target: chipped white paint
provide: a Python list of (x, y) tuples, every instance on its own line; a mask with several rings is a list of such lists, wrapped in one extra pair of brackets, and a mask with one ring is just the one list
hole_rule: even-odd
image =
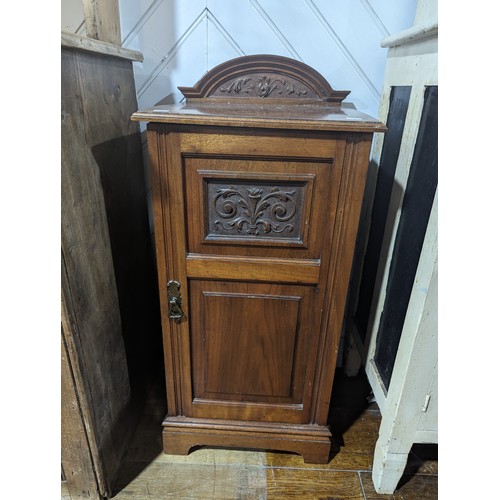
[[(409, 452), (413, 443), (437, 443), (437, 299), (438, 279), (437, 244), (437, 204), (438, 196), (436, 191), (435, 197), (403, 329), (389, 389), (385, 401), (379, 435), (375, 450), (372, 476), (376, 492), (385, 494), (393, 493), (405, 469)], [(375, 378), (376, 367), (370, 363), (371, 370), (369, 378), (372, 386), (379, 384), (379, 380)], [(428, 289), (426, 294), (418, 290), (423, 286)]]
[(427, 412), (429, 406), (430, 398), (431, 400), (431, 395), (429, 394), (427, 394), (425, 398), (424, 404), (422, 410), (423, 413)]
[(419, 0), (416, 9), (414, 22), (414, 26), (424, 26), (431, 23), (438, 23), (438, 2), (435, 0)]
[(394, 36), (385, 38), (380, 45), (385, 48), (391, 47), (395, 47), (423, 40), (427, 38), (435, 38), (438, 33), (438, 24), (437, 21), (423, 25), (410, 28)]
[[(412, 89), (402, 140), (387, 217), (386, 230), (383, 240), (375, 285), (375, 293), (368, 323), (367, 334), (369, 341), (364, 347), (363, 357), (367, 363), (367, 370), (371, 371), (369, 360), (374, 358), (376, 343), (376, 337), (385, 301), (386, 289), (389, 274), (390, 264), (400, 218), (405, 188), (413, 156), (423, 105), (423, 99), (426, 86), (438, 84), (437, 66), (437, 37), (405, 45), (393, 47), (389, 51), (384, 85), (383, 100), (381, 104), (381, 115), (387, 116), (391, 86), (410, 85)], [(383, 141), (383, 137), (376, 138), (372, 156), (373, 161), (379, 164)]]
[[(438, 398), (437, 374), (437, 190), (430, 217), (403, 329), (389, 389), (385, 389), (374, 362), (376, 338), (385, 301), (387, 281), (400, 217), (404, 194), (421, 117), (425, 87), (438, 84), (437, 63), (437, 2), (433, 0), (420, 0), (415, 18), (416, 26), (383, 40), (382, 45), (389, 47), (379, 115), (382, 120), (387, 117), (391, 86), (410, 85), (412, 89), (390, 203), (377, 274), (365, 345), (361, 341), (355, 330), (353, 332), (355, 343), (360, 349), (369, 381), (382, 414), (382, 420), (375, 452), (372, 476), (377, 493), (393, 493), (406, 465), (408, 453), (413, 443), (436, 443), (438, 438), (437, 419)], [(375, 163), (379, 163), (383, 141), (383, 135), (375, 138), (371, 156)], [(373, 201), (374, 192), (367, 192), (369, 208)], [(368, 224), (362, 230), (366, 240), (369, 230)]]
[[(394, 248), (404, 195), (404, 191), (407, 181), (412, 159), (423, 107), (425, 88), (429, 85), (437, 85), (437, 38), (424, 40), (405, 46), (399, 46), (390, 49), (388, 58), (385, 88), (384, 99), (389, 99), (391, 87), (399, 85), (411, 85), (412, 89), (401, 145), (388, 212), (385, 232), (382, 244), (375, 286), (375, 293), (369, 318), (367, 330), (367, 338), (371, 337), (372, 341), (364, 346), (364, 358), (368, 360), (373, 357), (375, 348), (375, 339), (383, 309), (392, 253)], [(372, 157), (375, 162), (379, 164), (382, 141), (378, 141)], [(387, 102), (384, 106), (384, 113), (388, 106)]]
[(438, 426), (438, 365), (437, 363), (431, 378), (431, 382), (426, 395), (426, 405), (425, 414), (421, 415), (418, 425), (418, 430), (420, 434), (429, 432), (435, 433), (434, 439), (437, 440)]

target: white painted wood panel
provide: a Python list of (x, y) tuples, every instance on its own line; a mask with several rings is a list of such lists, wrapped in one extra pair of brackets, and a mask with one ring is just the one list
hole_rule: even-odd
[[(437, 216), (438, 196), (436, 192), (420, 259), (405, 320), (388, 393), (377, 400), (383, 402), (382, 411), (382, 419), (374, 455), (372, 478), (377, 493), (388, 494), (394, 492), (406, 466), (409, 451), (414, 443), (437, 443), (437, 360), (438, 330), (437, 325), (438, 253)], [(367, 374), (375, 394), (380, 387), (376, 367), (370, 363), (367, 367)]]
[(359, 110), (376, 116), (378, 111), (386, 58), (386, 49), (379, 47), (381, 39), (411, 26), (416, 8), (416, 0), (401, 0), (395, 4), (376, 0), (292, 0), (285, 2), (274, 0), (243, 0), (236, 2), (225, 0), (140, 0), (133, 2), (121, 0), (120, 11), (124, 46), (144, 53), (144, 63), (134, 63), (139, 107), (153, 106), (182, 85), (192, 85), (207, 71), (218, 64), (234, 57), (258, 53), (278, 54), (301, 60), (321, 72), (334, 88), (352, 91), (348, 100), (354, 103)]
[[(412, 90), (394, 180), (394, 188), (391, 196), (386, 225), (386, 229), (382, 245), (375, 287), (380, 292), (374, 299), (367, 328), (371, 342), (366, 344), (363, 356), (369, 360), (373, 358), (376, 346), (375, 340), (384, 306), (391, 259), (394, 248), (403, 201), (403, 192), (400, 187), (405, 188), (410, 168), (424, 101), (424, 95), (426, 86), (438, 84), (437, 66), (437, 36), (406, 45), (393, 47), (389, 53), (385, 81), (385, 100), (382, 104), (385, 114), (388, 107), (387, 102), (389, 98), (391, 86), (412, 85)], [(373, 150), (372, 159), (379, 164), (382, 144), (379, 140)]]
[(61, 31), (75, 34), (84, 35), (86, 34), (84, 19), (84, 14), (82, 0), (62, 0), (61, 7)]
[[(385, 39), (381, 44), (389, 48), (384, 87), (379, 117), (386, 117), (391, 86), (410, 85), (412, 89), (394, 181), (381, 252), (364, 353), (367, 361), (365, 369), (377, 402), (382, 412), (382, 420), (374, 456), (372, 478), (376, 492), (386, 494), (393, 493), (405, 468), (408, 454), (413, 443), (436, 443), (438, 439), (438, 366), (437, 362), (438, 310), (438, 257), (437, 253), (438, 231), (437, 217), (438, 195), (436, 191), (403, 328), (389, 388), (385, 390), (374, 362), (379, 325), (384, 306), (390, 266), (402, 208), (403, 198), (416, 140), (422, 111), (426, 86), (437, 85), (437, 2), (433, 0), (420, 0), (415, 20), (419, 25)], [(371, 154), (374, 162), (379, 163), (382, 143), (378, 139)]]
[[(427, 432), (431, 431), (437, 434), (438, 432), (438, 364), (436, 363), (431, 379), (431, 384), (427, 391), (427, 396), (426, 407), (422, 409), (421, 417), (417, 429), (418, 431)], [(438, 313), (437, 300), (436, 296), (436, 303), (433, 311), (435, 315), (434, 319), (437, 330), (437, 317)]]

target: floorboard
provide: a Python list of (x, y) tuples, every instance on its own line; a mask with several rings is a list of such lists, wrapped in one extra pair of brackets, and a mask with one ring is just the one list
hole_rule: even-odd
[(201, 447), (184, 456), (167, 455), (162, 452), (161, 425), (166, 407), (161, 385), (153, 391), (120, 471), (112, 500), (159, 500), (170, 499), (222, 500), (257, 499), (345, 500), (350, 499), (433, 500), (438, 498), (437, 445), (416, 445), (412, 448), (404, 475), (394, 495), (378, 495), (373, 488), (371, 477), (374, 450), (381, 418), (377, 404), (368, 404), (366, 397), (369, 393), (369, 387), (363, 374), (353, 379), (345, 377), (339, 372), (336, 376), (334, 395), (329, 422), (334, 436), (331, 457), (329, 464), (304, 464), (301, 456), (293, 453)]

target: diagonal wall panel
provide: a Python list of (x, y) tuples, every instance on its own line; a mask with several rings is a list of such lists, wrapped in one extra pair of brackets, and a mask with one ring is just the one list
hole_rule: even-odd
[(386, 37), (390, 35), (390, 33), (383, 21), (380, 17), (370, 1), (371, 0), (360, 0), (361, 5), (366, 11), (369, 16), (371, 16), (374, 23), (378, 28), (381, 36)]
[[(144, 83), (140, 91), (138, 91), (138, 104), (139, 108), (151, 107), (165, 99), (171, 94), (179, 92), (177, 87), (186, 81), (197, 81), (198, 76), (193, 76), (204, 72), (206, 67), (206, 53), (203, 49), (206, 43), (206, 25), (205, 27), (206, 16), (202, 16), (200, 20), (174, 48), (165, 60), (161, 59), (157, 67)], [(190, 57), (185, 57), (187, 53)]]
[(122, 46), (128, 48), (131, 42), (144, 27), (150, 18), (157, 15), (156, 12), (164, 0), (148, 0), (141, 2), (135, 2), (129, 5), (125, 16), (122, 11), (120, 11), (122, 39)]
[[(416, 10), (416, 1), (412, 0), (399, 0), (396, 2), (389, 2), (386, 0), (359, 0), (367, 10), (372, 10), (376, 15), (376, 16), (385, 27), (389, 34), (393, 35), (412, 26)], [(381, 32), (382, 38), (389, 35)]]
[[(265, 7), (270, 18), (274, 20), (277, 27), (299, 54), (301, 60), (315, 68), (327, 78), (334, 88), (353, 91), (349, 98), (359, 109), (378, 108), (380, 93), (374, 82), (374, 75), (367, 74), (361, 60), (353, 54), (353, 50), (347, 43), (352, 35), (343, 38), (337, 33), (338, 29), (332, 27), (339, 23), (339, 17), (332, 16), (326, 17), (313, 0), (304, 0), (287, 4), (285, 9), (279, 4), (271, 0), (260, 0), (261, 6)], [(370, 60), (380, 59), (381, 63), (377, 69), (380, 73), (379, 84), (381, 86), (385, 56), (385, 50), (374, 44), (374, 48), (369, 53)], [(370, 19), (365, 34), (370, 30), (378, 32)], [(347, 2), (350, 4), (354, 3), (366, 18), (366, 14), (358, 2)], [(297, 25), (306, 26), (308, 29), (297, 29)], [(340, 19), (349, 17), (344, 14)]]
[[(171, 92), (177, 92), (177, 86), (194, 84), (208, 69), (228, 59), (246, 54), (267, 53), (281, 55), (301, 60), (321, 72), (335, 89), (352, 90), (349, 99), (359, 110), (377, 116), (385, 64), (386, 50), (379, 47), (381, 39), (411, 26), (416, 11), (416, 0), (399, 0), (393, 3), (382, 0), (292, 0), (285, 2), (278, 0), (134, 0), (120, 0), (120, 15), (123, 46), (144, 53), (144, 63), (134, 63), (135, 82), (140, 106), (152, 106)], [(62, 28), (71, 31), (81, 30), (83, 23), (81, 3), (75, 0), (65, 0), (62, 4)]]
[(411, 26), (417, 0), (402, 0), (394, 4), (377, 0), (292, 0), (285, 2), (274, 0), (242, 0), (235, 2), (224, 0), (140, 0), (134, 3), (121, 0), (120, 7), (124, 47), (141, 51), (144, 55), (144, 63), (134, 63), (137, 90), (140, 107), (152, 106), (182, 85), (192, 85), (209, 69), (228, 59), (246, 54), (267, 53), (292, 57), (312, 66), (325, 76), (335, 89), (352, 90), (349, 99), (360, 110), (377, 116), (387, 50), (380, 48), (380, 41), (384, 36)]
[[(203, 18), (206, 2), (201, 0), (193, 0), (189, 2), (189, 8), (185, 8), (178, 11), (176, 0), (162, 0), (157, 6), (153, 15), (149, 16), (142, 15), (135, 23), (130, 21), (126, 22), (133, 31), (123, 32), (123, 40), (127, 40), (127, 48), (142, 51), (145, 60), (141, 63), (134, 64), (136, 89), (139, 95), (143, 90), (143, 86), (150, 77), (155, 78), (161, 74), (166, 68), (159, 68), (165, 61), (178, 51), (179, 46), (183, 44), (195, 27), (196, 23)], [(150, 9), (150, 2), (143, 7)], [(125, 13), (121, 13), (122, 19), (126, 18)], [(170, 64), (167, 71), (174, 69)], [(184, 58), (188, 58), (188, 54), (184, 52)], [(126, 6), (129, 2), (121, 2)], [(205, 49), (201, 45), (200, 50)]]
[[(380, 97), (380, 90), (382, 83), (381, 69), (383, 69), (385, 61), (385, 50), (379, 47), (380, 34), (378, 28), (358, 2), (325, 2), (309, 0), (304, 0), (313, 15), (346, 61), (352, 68), (356, 75), (378, 101)], [(363, 27), (363, 36), (360, 41), (360, 30), (353, 30), (352, 26), (357, 24)]]
[(207, 47), (211, 48), (207, 52), (207, 69), (215, 67), (215, 66), (233, 58), (246, 55), (246, 54), (235, 39), (229, 34), (217, 18), (208, 10), (207, 15), (208, 19), (207, 34)]
[[(197, 47), (203, 46), (205, 42), (203, 36), (198, 33), (199, 32), (198, 28), (206, 19), (206, 9), (202, 10), (189, 26), (175, 41), (175, 42), (164, 54), (153, 69), (151, 70), (137, 90), (138, 97), (142, 97), (149, 87), (150, 85), (154, 83), (155, 79), (163, 73), (169, 72), (170, 73), (175, 70), (176, 65), (172, 64), (173, 59), (178, 55), (183, 46), (196, 31), (198, 37), (200, 37)], [(195, 54), (199, 52), (198, 47), (190, 53)]]
[[(289, 57), (294, 57), (294, 49), (290, 48), (290, 44), (273, 25), (273, 21), (271, 21), (264, 10), (260, 8), (260, 4), (255, 0), (242, 0), (238, 2), (224, 2), (220, 0), (208, 0), (209, 10), (218, 21), (237, 43), (246, 55), (260, 53), (271, 53)], [(217, 47), (211, 46), (209, 50), (217, 50)]]
[[(290, 41), (284, 34), (278, 25), (268, 13), (269, 7), (265, 9), (258, 0), (247, 0), (262, 19), (267, 26), (274, 34), (276, 38), (290, 55), (292, 58), (303, 62), (302, 58)], [(276, 16), (273, 18), (279, 20), (281, 16)], [(264, 3), (269, 3), (267, 2), (261, 2)]]

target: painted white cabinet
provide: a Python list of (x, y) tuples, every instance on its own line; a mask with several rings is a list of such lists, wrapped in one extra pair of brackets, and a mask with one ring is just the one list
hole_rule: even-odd
[(377, 401), (381, 409), (382, 419), (375, 451), (372, 475), (375, 488), (378, 493), (393, 493), (402, 475), (406, 465), (409, 451), (414, 443), (437, 443), (438, 439), (437, 417), (438, 401), (438, 342), (437, 303), (438, 276), (437, 247), (437, 192), (436, 194), (418, 268), (388, 391), (384, 392), (384, 385), (379, 377), (371, 350), (366, 370), (372, 387), (377, 394)]
[[(399, 343), (392, 347), (386, 342), (390, 295), (397, 278), (395, 260), (401, 257), (401, 242), (398, 235), (404, 222), (404, 205), (416, 173), (411, 171), (414, 166), (418, 148), (425, 153), (427, 144), (420, 134), (425, 122), (426, 100), (430, 93), (434, 93), (437, 108), (437, 3), (433, 0), (418, 2), (414, 27), (383, 40), (381, 46), (389, 48), (379, 116), (384, 122), (389, 114), (394, 88), (407, 88), (407, 99), (392, 187), (387, 205), (387, 216), (380, 245), (374, 292), (368, 318), (365, 338), (360, 338), (359, 329), (351, 328), (349, 340), (351, 346), (357, 346), (360, 356), (347, 358), (346, 368), (356, 371), (356, 363), (363, 363), (375, 397), (382, 414), (382, 419), (375, 451), (372, 478), (377, 492), (386, 494), (394, 492), (406, 466), (409, 451), (414, 443), (438, 443), (438, 399), (437, 298), (438, 278), (437, 235), (437, 214), (438, 194), (436, 186), (430, 196), (427, 226), (423, 226), (420, 256), (416, 258), (413, 282), (409, 281), (409, 298), (406, 309), (402, 315)], [(374, 164), (380, 164), (385, 137), (379, 136), (371, 153)], [(383, 372), (380, 352), (394, 350), (389, 373)], [(437, 177), (437, 130), (435, 136), (435, 174)], [(409, 235), (407, 247), (411, 247), (412, 241), (411, 229)]]

